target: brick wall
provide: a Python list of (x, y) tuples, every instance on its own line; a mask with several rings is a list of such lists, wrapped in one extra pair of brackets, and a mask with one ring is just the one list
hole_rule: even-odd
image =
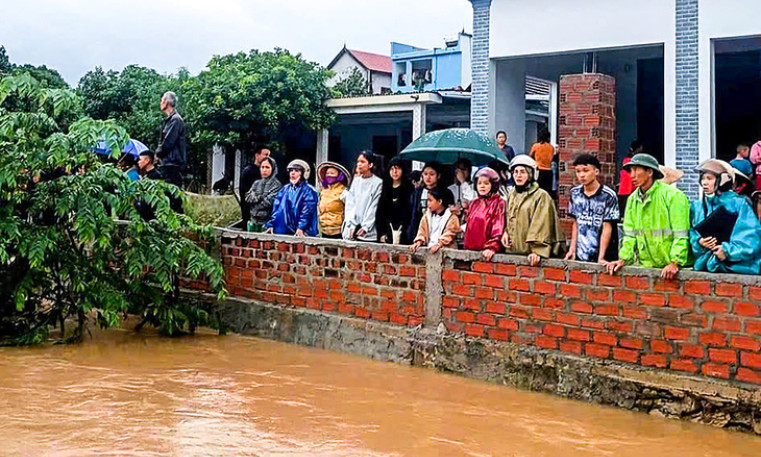
[(607, 360), (761, 384), (761, 282), (759, 278), (682, 272), (680, 281), (662, 281), (657, 270), (626, 268), (623, 275), (612, 276), (602, 273), (601, 267), (579, 263), (548, 262), (546, 266), (530, 267), (521, 258), (501, 256), (500, 263), (479, 262), (471, 253), (454, 252), (448, 255), (442, 274), (444, 294), (442, 317), (448, 329), (475, 337), (505, 341)]
[(698, 114), (699, 74), (698, 39), (699, 0), (676, 0), (676, 154), (676, 164), (677, 168), (684, 171), (686, 175), (677, 182), (677, 186), (684, 191), (691, 200), (697, 199), (699, 195), (699, 175), (694, 171), (699, 161), (699, 118)]
[(575, 184), (575, 174), (572, 165), (574, 159), (580, 154), (588, 153), (596, 156), (602, 165), (601, 176), (604, 183), (612, 187), (615, 180), (616, 170), (616, 117), (615, 113), (616, 89), (615, 78), (601, 74), (590, 73), (586, 74), (563, 75), (560, 79), (559, 102), (559, 131), (558, 152), (560, 156), (560, 172), (558, 208), (566, 235), (570, 234), (572, 221), (566, 215), (571, 189)]
[(489, 86), (489, 50), (490, 28), (490, 12), (491, 0), (471, 0), (473, 8), (473, 30), (471, 67), (472, 71), (471, 119), (470, 124), (472, 129), (484, 134), (488, 134)]
[(442, 321), (450, 332), (488, 340), (503, 341), (592, 358), (711, 377), (761, 384), (761, 277), (680, 272), (678, 281), (662, 281), (658, 270), (626, 267), (621, 275), (608, 276), (599, 265), (546, 259), (540, 267), (527, 266), (524, 256), (497, 255), (494, 262), (482, 262), (477, 252), (443, 250), (442, 255), (410, 254), (402, 247), (312, 239), (221, 231), (220, 251), (227, 278), (227, 289), (231, 295), (289, 307), (300, 307), (408, 327), (421, 325), (434, 331)]
[(227, 289), (231, 295), (250, 298), (268, 303), (307, 308), (404, 325), (415, 326), (422, 323), (424, 316), (424, 294), (426, 275), (425, 259), (419, 255), (411, 255), (401, 249), (375, 249), (359, 246), (350, 247), (339, 242), (317, 240), (301, 241), (292, 237), (264, 237), (257, 239), (248, 234), (236, 235), (229, 231), (221, 237), (221, 255), (226, 274)]

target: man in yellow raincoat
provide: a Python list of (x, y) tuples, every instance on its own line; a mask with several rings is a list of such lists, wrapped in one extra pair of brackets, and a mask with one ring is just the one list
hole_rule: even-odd
[(680, 268), (691, 265), (689, 241), (690, 219), (690, 208), (688, 198), (676, 187), (657, 181), (663, 176), (654, 157), (647, 154), (637, 154), (624, 167), (631, 175), (636, 190), (628, 197), (624, 220), (623, 237), (619, 252), (619, 260), (606, 265), (611, 275), (625, 265), (637, 264), (641, 267), (662, 268), (661, 278), (668, 279), (675, 278)]

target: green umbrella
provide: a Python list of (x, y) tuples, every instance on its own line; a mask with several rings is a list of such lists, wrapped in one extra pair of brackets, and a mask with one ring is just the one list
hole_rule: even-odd
[(400, 153), (400, 158), (425, 162), (434, 161), (444, 164), (452, 164), (461, 159), (469, 159), (474, 166), (486, 165), (494, 161), (499, 161), (505, 164), (509, 164), (505, 156), (499, 149), (493, 139), (469, 129), (453, 128), (428, 133), (415, 140)]

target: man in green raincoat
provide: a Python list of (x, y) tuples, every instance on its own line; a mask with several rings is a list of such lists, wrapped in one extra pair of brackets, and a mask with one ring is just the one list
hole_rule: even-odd
[(635, 155), (624, 167), (631, 175), (636, 190), (628, 198), (624, 219), (623, 238), (619, 252), (619, 260), (606, 265), (611, 275), (625, 265), (638, 263), (639, 267), (662, 268), (661, 277), (669, 280), (675, 278), (680, 268), (691, 265), (689, 234), (690, 226), (690, 206), (687, 197), (677, 188), (659, 181), (663, 176), (654, 157), (643, 153)]
[(554, 202), (548, 193), (540, 188), (535, 179), (537, 167), (536, 162), (527, 155), (518, 155), (510, 162), (510, 168), (515, 186), (508, 191), (507, 198), (505, 231), (502, 238), (502, 242), (508, 254), (528, 255), (530, 265), (538, 265), (542, 258), (561, 257), (565, 250), (565, 241)]

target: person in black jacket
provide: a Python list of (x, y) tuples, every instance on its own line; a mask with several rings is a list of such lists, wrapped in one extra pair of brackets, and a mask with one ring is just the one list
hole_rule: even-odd
[(177, 101), (177, 97), (174, 92), (168, 91), (161, 97), (160, 107), (167, 117), (161, 122), (161, 136), (160, 141), (155, 153), (160, 162), (159, 167), (162, 174), (167, 182), (182, 187), (182, 177), (181, 173), (186, 161), (186, 142), (185, 125), (181, 116), (176, 112), (175, 108)]
[[(245, 197), (251, 189), (254, 183), (262, 178), (260, 170), (260, 166), (264, 159), (269, 157), (271, 153), (270, 149), (266, 147), (258, 147), (254, 154), (254, 161), (243, 168), (240, 173), (239, 186), (241, 214), (243, 222), (243, 227), (247, 227), (247, 224), (251, 216), (251, 204), (247, 202)], [(277, 175), (277, 170), (274, 174)]]
[(390, 162), (388, 176), (384, 180), (376, 218), (379, 238), (380, 243), (394, 243), (393, 231), (401, 230), (400, 245), (406, 245), (411, 244), (411, 240), (408, 236), (411, 214), (411, 198), (414, 188), (408, 178), (408, 168), (406, 163), (395, 156)]

